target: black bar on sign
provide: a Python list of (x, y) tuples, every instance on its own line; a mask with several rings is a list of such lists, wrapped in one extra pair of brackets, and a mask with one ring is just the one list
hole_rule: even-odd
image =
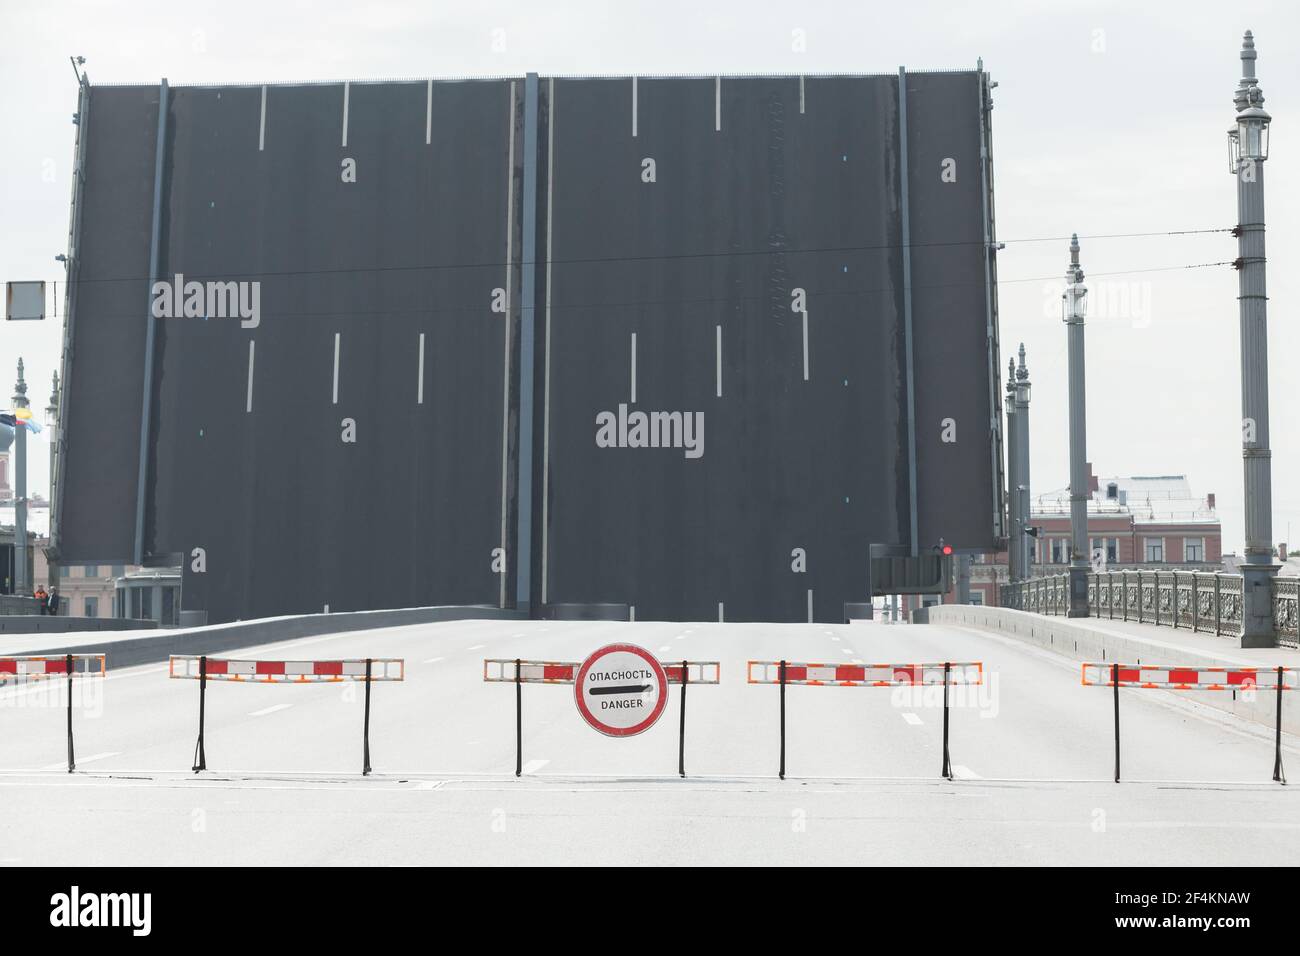
[(73, 730), (73, 672), (74, 662), (72, 654), (68, 654), (65, 659), (67, 675), (68, 705), (67, 712), (67, 740), (68, 762), (68, 772), (72, 774), (75, 770)]
[(627, 685), (608, 687), (598, 687), (590, 689), (588, 693), (592, 696), (638, 693), (642, 693), (651, 689), (653, 685), (647, 684), (642, 685)]

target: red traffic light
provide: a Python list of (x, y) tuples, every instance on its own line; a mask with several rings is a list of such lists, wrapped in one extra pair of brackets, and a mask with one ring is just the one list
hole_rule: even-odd
[(953, 549), (951, 545), (944, 544), (942, 548), (942, 554), (946, 556), (952, 555)]

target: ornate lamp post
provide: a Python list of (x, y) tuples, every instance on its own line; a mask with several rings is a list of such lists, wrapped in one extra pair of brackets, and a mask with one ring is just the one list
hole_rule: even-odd
[(1233, 99), (1237, 112), (1236, 124), (1228, 131), (1231, 171), (1237, 179), (1238, 224), (1234, 232), (1238, 238), (1239, 302), (1245, 526), (1245, 560), (1241, 567), (1243, 578), (1242, 647), (1274, 646), (1276, 642), (1272, 616), (1272, 579), (1279, 568), (1274, 559), (1271, 523), (1271, 454), (1269, 436), (1267, 330), (1265, 266), (1264, 162), (1268, 157), (1270, 115), (1263, 108), (1264, 97), (1255, 75), (1256, 55), (1252, 32), (1245, 32), (1241, 51), (1242, 75)]
[(1016, 523), (1017, 545), (1020, 550), (1019, 565), (1021, 576), (1025, 579), (1032, 577), (1033, 560), (1032, 547), (1034, 540), (1030, 532), (1031, 514), (1030, 448), (1029, 413), (1031, 390), (1023, 342), (1018, 349), (1019, 364), (1015, 374), (1015, 398), (1017, 438), (1017, 473), (1014, 477), (1017, 487), (1017, 499), (1018, 510)]
[(1080, 247), (1075, 233), (1070, 244), (1071, 261), (1066, 273), (1067, 288), (1062, 298), (1063, 316), (1068, 332), (1069, 434), (1070, 463), (1071, 539), (1069, 575), (1069, 596), (1068, 617), (1087, 617), (1089, 612), (1087, 585), (1087, 575), (1090, 568), (1087, 529), (1087, 506), (1090, 495), (1087, 478), (1086, 454), (1084, 323), (1087, 291), (1079, 259)]

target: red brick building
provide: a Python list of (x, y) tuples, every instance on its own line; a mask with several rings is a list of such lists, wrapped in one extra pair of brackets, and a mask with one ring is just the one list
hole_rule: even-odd
[[(1093, 563), (1108, 569), (1219, 570), (1223, 566), (1221, 527), (1216, 511), (1214, 493), (1197, 496), (1185, 475), (1096, 477), (1088, 464), (1091, 498), (1088, 504), (1088, 530)], [(1034, 548), (1033, 576), (1065, 572), (1068, 566), (1071, 530), (1069, 487), (1034, 495), (1031, 511), (1032, 525), (1040, 529)], [(1008, 582), (1008, 557), (1006, 552), (974, 556), (971, 567), (971, 601), (988, 605), (998, 605), (998, 587)], [(908, 597), (903, 599), (906, 611), (923, 604), (939, 603), (937, 596)], [(942, 603), (956, 602), (956, 581)]]

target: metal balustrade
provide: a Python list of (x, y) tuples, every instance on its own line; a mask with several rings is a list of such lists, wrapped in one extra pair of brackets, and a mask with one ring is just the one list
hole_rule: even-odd
[[(1158, 625), (1229, 636), (1239, 636), (1242, 623), (1242, 576), (1213, 572), (1150, 570), (1122, 570), (1089, 573), (1088, 598), (1091, 616)], [(1001, 586), (1001, 605), (1038, 614), (1063, 615), (1068, 609), (1068, 574), (1048, 575)], [(1276, 577), (1272, 583), (1273, 624), (1280, 646), (1300, 647), (1300, 578)]]

